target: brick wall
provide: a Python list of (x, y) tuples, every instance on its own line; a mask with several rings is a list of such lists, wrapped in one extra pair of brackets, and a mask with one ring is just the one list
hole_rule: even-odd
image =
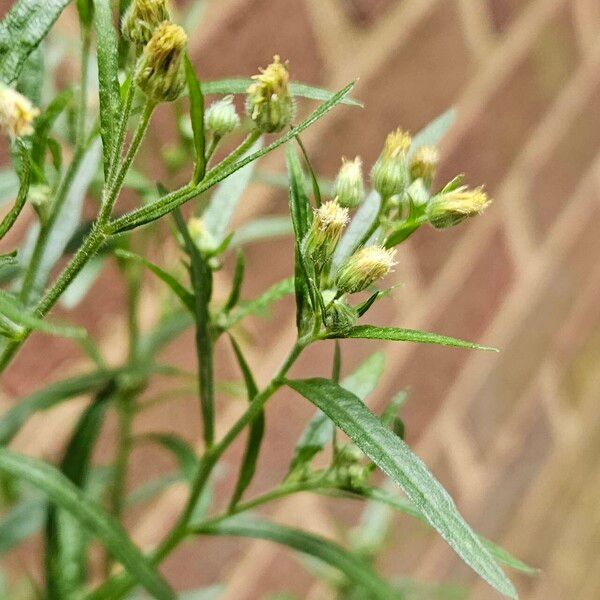
[[(591, 600), (600, 596), (600, 469), (600, 414), (596, 401), (600, 387), (600, 280), (598, 228), (600, 189), (600, 5), (594, 0), (213, 0), (202, 27), (192, 39), (194, 59), (201, 75), (212, 77), (251, 73), (277, 52), (290, 59), (294, 77), (334, 89), (360, 76), (355, 95), (365, 102), (366, 110), (339, 108), (307, 134), (305, 142), (320, 172), (333, 176), (341, 155), (361, 154), (367, 163), (375, 158), (386, 132), (399, 125), (415, 131), (452, 104), (458, 108), (458, 121), (443, 144), (442, 178), (464, 170), (470, 183), (486, 183), (495, 202), (485, 216), (450, 232), (420, 231), (401, 251), (396, 277), (403, 285), (374, 318), (381, 322), (432, 330), (500, 346), (500, 356), (407, 345), (385, 345), (388, 369), (371, 404), (375, 409), (401, 387), (412, 390), (406, 416), (408, 439), (453, 494), (460, 508), (479, 530), (543, 570), (537, 579), (516, 578), (525, 598)], [(264, 592), (290, 588), (308, 599), (329, 597), (305, 576), (292, 555), (265, 543), (214, 542), (205, 568), (207, 542), (203, 540), (184, 547), (167, 562), (164, 570), (182, 590), (206, 582), (229, 581), (224, 599), (258, 599)], [(445, 546), (419, 524), (397, 518), (381, 568), (389, 575), (414, 575), (427, 580), (459, 581), (472, 586), (474, 599), (493, 598), (492, 591), (476, 581)], [(284, 473), (295, 440), (312, 411), (298, 398), (282, 392), (268, 409), (268, 433), (255, 491), (279, 480)], [(304, 496), (280, 502), (270, 510), (274, 519), (294, 523), (311, 515), (310, 527), (336, 537), (338, 522), (353, 523), (358, 508)], [(264, 381), (294, 337), (293, 311), (280, 306), (276, 320), (258, 337), (259, 322), (249, 331), (257, 345), (247, 347)], [(78, 318), (93, 314), (105, 345), (117, 353), (123, 346), (121, 325), (105, 328), (121, 305), (121, 293), (114, 293), (114, 273), (107, 272)], [(253, 265), (249, 293), (289, 273), (291, 255), (288, 241), (251, 247), (247, 263)], [(140, 544), (153, 544), (178, 510), (183, 490), (173, 489), (143, 512), (131, 514), (129, 524)], [(34, 423), (16, 442), (18, 448), (48, 456), (57, 453), (70, 408)], [(191, 397), (148, 414), (140, 429), (172, 428), (194, 441), (198, 436), (195, 400)], [(39, 382), (29, 376), (45, 339), (25, 351), (5, 380), (5, 404)], [(285, 210), (285, 195), (257, 185), (250, 190), (238, 217)], [(148, 450), (135, 454), (133, 479), (169, 468)], [(297, 373), (320, 374), (331, 350), (321, 347), (301, 361)], [(73, 350), (59, 346), (44, 377), (73, 367)], [(169, 348), (170, 358), (193, 366), (191, 337)], [(348, 368), (360, 361), (374, 346), (360, 343), (344, 346)], [(219, 425), (224, 429), (244, 407), (221, 399)], [(223, 375), (235, 374), (228, 349), (219, 349)], [(144, 300), (149, 321), (156, 310), (153, 293)], [(281, 169), (281, 155), (265, 160), (264, 168)], [(231, 484), (225, 473), (216, 493)], [(242, 450), (236, 446), (229, 456), (232, 461)]]

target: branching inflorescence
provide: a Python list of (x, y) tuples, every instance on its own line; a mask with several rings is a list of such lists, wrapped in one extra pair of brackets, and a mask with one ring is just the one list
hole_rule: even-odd
[[(419, 519), (434, 528), (476, 573), (506, 597), (517, 595), (498, 562), (526, 572), (531, 569), (471, 530), (444, 489), (404, 442), (404, 425), (398, 415), (406, 394), (395, 396), (381, 415), (375, 415), (363, 403), (383, 370), (382, 355), (376, 352), (354, 373), (343, 379), (340, 339), (375, 339), (491, 350), (480, 345), (423, 331), (363, 324), (364, 317), (390, 290), (382, 287), (399, 259), (396, 248), (425, 224), (444, 230), (482, 213), (490, 202), (482, 188), (468, 189), (460, 175), (439, 189), (435, 186), (439, 154), (435, 144), (452, 121), (448, 112), (415, 138), (399, 129), (389, 134), (366, 182), (361, 158), (344, 159), (334, 182), (316, 176), (299, 135), (341, 102), (350, 104), (351, 83), (336, 94), (290, 81), (289, 65), (278, 57), (250, 80), (200, 81), (187, 55), (187, 34), (173, 20), (166, 0), (133, 0), (122, 17), (119, 41), (109, 0), (78, 1), (82, 44), (81, 83), (49, 100), (42, 111), (11, 85), (64, 6), (59, 3), (38, 15), (36, 44), (20, 44), (19, 15), (36, 9), (32, 0), (18, 0), (5, 21), (23, 55), (15, 57), (13, 72), (0, 69), (0, 127), (8, 139), (20, 185), (14, 205), (0, 224), (0, 240), (12, 229), (28, 199), (37, 213), (29, 250), (8, 251), (0, 257), (3, 289), (0, 293), (0, 368), (6, 370), (32, 332), (76, 338), (90, 357), (90, 371), (60, 380), (23, 399), (0, 418), (0, 471), (8, 478), (31, 483), (51, 501), (41, 509), (45, 543), (45, 584), (47, 598), (119, 599), (141, 586), (154, 598), (173, 600), (177, 594), (157, 568), (185, 539), (221, 535), (269, 539), (325, 561), (342, 575), (328, 584), (339, 598), (404, 598), (403, 586), (382, 578), (371, 565), (384, 540), (367, 548), (350, 540), (348, 548), (303, 531), (239, 515), (293, 493), (310, 492), (379, 503)], [(77, 293), (84, 299), (91, 270), (114, 258), (126, 282), (129, 353), (117, 367), (84, 329), (57, 324), (46, 317), (59, 300)], [(256, 470), (265, 429), (265, 404), (284, 386), (319, 408), (295, 447), (287, 476), (277, 487), (245, 500)], [(237, 338), (243, 320), (294, 294), (298, 335), (281, 367), (265, 385), (258, 384)], [(31, 414), (84, 394), (93, 399), (77, 421), (58, 466), (14, 453), (6, 447)], [(286, 187), (289, 191), (289, 219), (259, 219), (232, 233), (229, 229), (230, 218), (255, 172), (257, 159), (285, 144), (287, 153)], [(187, 501), (174, 525), (154, 549), (139, 550), (121, 524), (128, 506), (181, 479), (188, 483)], [(251, 300), (243, 300), (245, 242), (289, 234), (294, 255), (293, 275)], [(135, 416), (157, 403), (190, 391), (190, 375), (204, 425), (199, 452), (175, 434), (159, 432), (140, 437), (133, 434)], [(189, 176), (187, 183), (170, 191), (136, 163), (157, 105), (175, 102), (179, 143), (162, 152), (170, 182)], [(230, 343), (241, 373), (248, 407), (223, 436), (216, 435), (218, 383), (215, 378), (214, 349), (218, 343)], [(130, 452), (140, 443), (153, 443), (175, 455), (179, 468), (169, 479), (130, 493), (127, 484)], [(231, 496), (206, 508), (216, 469), (226, 451), (244, 431), (248, 436)], [(289, 379), (298, 356), (315, 343), (330, 343), (334, 352), (331, 378)], [(140, 328), (140, 294), (148, 284), (144, 269), (158, 278), (172, 299), (151, 329)], [(194, 328), (197, 371), (191, 374), (161, 361), (161, 349), (188, 328)], [(109, 409), (118, 415), (117, 449), (110, 468), (102, 470), (91, 462), (92, 452)], [(171, 219), (172, 238), (185, 264), (156, 265), (148, 257), (159, 236), (153, 222)], [(213, 292), (214, 275), (234, 248), (237, 252), (230, 293), (225, 299)], [(95, 31), (99, 89), (98, 115), (90, 106), (88, 63), (93, 50), (91, 33)], [(106, 547), (103, 574), (89, 565), (90, 532)], [(373, 484), (376, 467), (405, 492), (403, 498)], [(97, 199), (95, 219), (86, 224), (79, 220), (84, 197)], [(324, 101), (301, 122), (297, 97)], [(149, 386), (156, 378), (177, 383), (163, 396), (150, 396)], [(136, 191), (143, 202), (124, 213), (123, 191)], [(19, 490), (13, 512), (32, 501), (27, 487)], [(315, 467), (313, 458), (329, 448), (332, 454), (327, 466)], [(234, 95), (245, 92), (245, 116), (238, 113)], [(59, 119), (61, 114), (74, 115), (75, 132)], [(222, 96), (205, 107), (204, 89)], [(116, 575), (112, 568), (114, 560), (125, 568)]]

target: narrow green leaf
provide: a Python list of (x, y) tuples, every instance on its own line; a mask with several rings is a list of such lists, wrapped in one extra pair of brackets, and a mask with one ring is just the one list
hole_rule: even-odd
[(309, 228), (311, 217), (311, 207), (305, 187), (305, 175), (293, 146), (288, 146), (286, 155), (289, 180), (289, 206), (295, 237), (295, 275), (296, 319), (297, 329), (301, 333), (309, 315), (309, 306), (316, 303), (304, 262), (301, 249), (301, 244)]
[[(236, 79), (226, 79), (204, 82), (203, 86), (205, 94), (227, 95), (230, 94), (245, 94), (249, 86), (253, 83), (253, 79), (234, 78)], [(321, 101), (329, 101), (335, 94), (325, 89), (296, 82), (291, 82), (290, 87), (292, 95), (309, 99)], [(362, 108), (363, 104), (351, 98), (345, 98), (341, 103)]]
[(223, 311), (227, 313), (231, 311), (238, 304), (241, 294), (241, 290), (244, 278), (245, 270), (245, 258), (242, 251), (238, 250), (236, 257), (236, 261), (231, 292), (224, 306)]
[(31, 415), (37, 412), (47, 410), (66, 400), (97, 391), (104, 386), (115, 377), (118, 371), (94, 371), (94, 372), (66, 379), (52, 384), (26, 397), (21, 400), (0, 417), (0, 446), (7, 446)]
[[(48, 600), (60, 600), (71, 597), (80, 590), (85, 581), (87, 566), (87, 537), (77, 521), (72, 515), (62, 510), (55, 504), (50, 504), (47, 515), (45, 533), (45, 564)], [(109, 382), (80, 417), (60, 465), (60, 470), (77, 488), (84, 488), (90, 469), (90, 460), (111, 398), (115, 390), (114, 382)]]
[(200, 252), (191, 238), (186, 224), (180, 210), (175, 210), (174, 215), (175, 221), (184, 241), (186, 250), (191, 262), (190, 272), (195, 301), (194, 310), (196, 329), (196, 350), (199, 373), (198, 381), (200, 401), (204, 428), (204, 439), (208, 448), (212, 445), (214, 438), (215, 419), (214, 402), (213, 357), (213, 342), (210, 330), (210, 321), (209, 306), (212, 295), (212, 272), (207, 260)]
[(0, 25), (0, 80), (8, 84), (16, 82), (27, 59), (46, 35), (65, 7), (69, 4), (70, 0), (18, 0), (12, 7)]
[(253, 315), (263, 315), (267, 312), (270, 305), (290, 294), (294, 293), (294, 278), (289, 278), (275, 284), (254, 300), (239, 303), (237, 307), (231, 314), (226, 324), (226, 328), (230, 328), (248, 316)]
[[(315, 455), (322, 451), (332, 439), (334, 430), (334, 425), (330, 418), (319, 409), (303, 432), (296, 446), (290, 467), (288, 476), (301, 469), (311, 461)], [(341, 382), (342, 387), (355, 395), (363, 401), (374, 391), (383, 372), (385, 364), (385, 355), (381, 352), (376, 352), (368, 358), (350, 375)]]
[(73, 99), (73, 89), (66, 89), (55, 97), (39, 117), (34, 121), (35, 134), (32, 138), (32, 152), (31, 150), (32, 161), (39, 166), (42, 167), (44, 160), (49, 135), (55, 123), (58, 118)]
[(51, 501), (74, 516), (80, 523), (98, 537), (106, 547), (123, 565), (132, 577), (150, 593), (159, 600), (176, 600), (176, 595), (165, 581), (131, 541), (120, 524), (99, 505), (93, 502), (64, 475), (55, 468), (39, 460), (23, 456), (1, 447), (0, 452), (0, 471), (29, 482), (47, 495)]
[[(97, 139), (86, 151), (76, 171), (72, 182), (48, 238), (43, 256), (37, 272), (34, 287), (37, 294), (41, 293), (49, 278), (51, 271), (62, 257), (71, 239), (75, 234), (80, 226), (84, 202), (89, 188), (98, 170), (101, 154), (100, 143)], [(29, 260), (29, 256), (24, 252), (22, 258), (23, 262)]]
[[(335, 494), (351, 498), (361, 498), (370, 500), (387, 505), (397, 511), (418, 519), (423, 522), (429, 524), (427, 520), (413, 503), (390, 492), (380, 488), (372, 488), (368, 487), (355, 492), (350, 492), (342, 491)], [(495, 559), (506, 566), (526, 575), (532, 576), (537, 574), (539, 570), (526, 564), (512, 555), (507, 551), (482, 536), (478, 536), (481, 542)]]
[(268, 540), (288, 547), (318, 559), (339, 570), (347, 577), (361, 586), (374, 598), (382, 600), (390, 600), (394, 598), (399, 598), (399, 594), (388, 584), (379, 577), (369, 566), (347, 550), (322, 537), (289, 527), (253, 519), (232, 518), (209, 525), (204, 525), (194, 531), (204, 535), (231, 536)]
[(74, 338), (81, 339), (87, 337), (87, 333), (84, 329), (77, 327), (56, 324), (46, 320), (38, 318), (30, 313), (14, 298), (5, 292), (0, 291), (0, 313), (18, 325), (44, 334), (60, 337)]
[(192, 184), (196, 185), (203, 179), (206, 172), (206, 153), (205, 140), (204, 117), (204, 99), (200, 83), (198, 79), (194, 68), (187, 54), (186, 53), (184, 64), (190, 103), (190, 114), (194, 140), (194, 146), (196, 154), (196, 164), (192, 180)]
[(194, 295), (181, 284), (173, 276), (142, 256), (123, 249), (116, 249), (115, 253), (117, 257), (126, 260), (133, 260), (145, 266), (170, 288), (177, 296), (185, 307), (194, 314), (195, 307)]
[(97, 45), (100, 115), (100, 130), (103, 143), (104, 169), (106, 175), (111, 162), (116, 141), (121, 109), (120, 88), (118, 78), (119, 67), (118, 46), (117, 38), (113, 23), (113, 18), (110, 0), (94, 0), (94, 20), (97, 38)]
[(175, 192), (169, 195), (120, 217), (111, 222), (110, 229), (113, 234), (130, 230), (142, 226), (162, 217), (193, 198), (198, 196), (235, 172), (252, 162), (271, 152), (283, 144), (289, 141), (320, 119), (345, 98), (354, 85), (353, 81), (320, 106), (304, 121), (266, 147), (222, 169), (217, 166), (213, 172), (209, 172), (203, 182), (198, 186), (191, 189), (187, 189), (183, 192)]
[(161, 446), (173, 454), (177, 461), (181, 470), (189, 482), (193, 482), (197, 470), (198, 462), (198, 458), (192, 446), (180, 437), (174, 434), (160, 433), (149, 433), (137, 437), (137, 440), (150, 442)]
[(430, 472), (425, 465), (409, 448), (403, 441), (382, 425), (378, 418), (371, 413), (360, 399), (340, 386), (328, 380), (316, 378), (307, 380), (289, 381), (288, 385), (324, 412), (337, 426), (341, 428), (374, 463), (400, 486), (422, 514), (468, 565), (499, 592), (511, 598), (517, 598), (516, 590), (484, 546), (459, 513), (452, 499)]
[[(234, 173), (226, 179), (217, 187), (212, 195), (209, 203), (202, 215), (205, 226), (213, 237), (217, 245), (223, 242), (227, 235), (228, 226), (239, 203), (251, 180), (255, 163), (251, 163)], [(244, 156), (248, 156), (262, 148), (262, 139), (259, 139)]]
[(31, 178), (30, 158), (25, 145), (21, 140), (17, 141), (21, 163), (20, 186), (14, 205), (5, 216), (0, 223), (0, 240), (5, 236), (15, 223), (23, 208), (26, 202), (29, 190)]
[(253, 243), (291, 236), (294, 232), (293, 225), (289, 215), (282, 216), (272, 215), (256, 219), (245, 224), (240, 227), (235, 231), (231, 246), (242, 246)]
[(454, 338), (433, 333), (416, 330), (390, 327), (380, 327), (369, 325), (361, 325), (353, 328), (346, 334), (342, 336), (330, 335), (331, 338), (339, 337), (361, 339), (380, 339), (390, 341), (397, 341), (432, 344), (453, 347), (498, 352), (498, 350), (494, 348)]
[[(255, 472), (265, 427), (265, 420), (264, 411), (261, 411), (259, 415), (250, 423), (247, 441), (235, 488), (230, 503), (230, 509), (236, 506), (254, 477)], [(252, 402), (259, 392), (258, 388), (249, 366), (239, 346), (234, 338), (230, 335), (230, 340), (239, 366), (243, 376), (246, 387), (248, 402)]]
[(0, 556), (8, 552), (34, 534), (40, 529), (44, 521), (46, 510), (46, 501), (43, 497), (36, 495), (32, 495), (27, 497), (18, 503), (9, 513), (4, 516), (0, 522)]

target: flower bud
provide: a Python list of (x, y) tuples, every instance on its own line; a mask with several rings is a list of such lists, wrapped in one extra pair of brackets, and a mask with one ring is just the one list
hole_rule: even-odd
[(420, 146), (414, 153), (410, 161), (410, 175), (412, 180), (422, 179), (426, 186), (430, 186), (435, 176), (439, 162), (439, 153), (436, 147), (430, 146)]
[(32, 134), (34, 130), (32, 124), (34, 120), (41, 112), (25, 97), (15, 90), (0, 83), (0, 130), (12, 138), (27, 136)]
[(327, 307), (324, 318), (326, 327), (329, 331), (343, 334), (348, 332), (356, 323), (358, 319), (358, 314), (356, 310), (341, 299), (336, 299)]
[(180, 26), (166, 22), (158, 26), (145, 48), (138, 62), (136, 73), (136, 83), (149, 98), (157, 102), (176, 100), (182, 94), (185, 84), (185, 77), (183, 69), (183, 58), (187, 42), (187, 36)]
[(230, 133), (240, 125), (240, 119), (233, 103), (233, 96), (229, 95), (218, 101), (213, 103), (207, 110), (205, 116), (205, 123), (207, 130), (212, 131), (215, 136), (222, 137)]
[(265, 69), (260, 69), (261, 73), (252, 77), (256, 81), (248, 87), (246, 107), (249, 117), (253, 120), (260, 131), (267, 133), (280, 131), (292, 122), (295, 110), (294, 102), (289, 90), (289, 73), (287, 63), (282, 63), (279, 56), (275, 54), (274, 61)]
[(349, 161), (343, 158), (342, 166), (339, 171), (335, 183), (335, 189), (338, 200), (341, 206), (351, 208), (357, 207), (363, 199), (365, 193), (362, 169), (362, 162), (360, 157), (356, 157), (353, 161)]
[(51, 203), (52, 195), (52, 190), (48, 185), (42, 184), (34, 184), (30, 186), (28, 193), (28, 198), (31, 204), (38, 215), (42, 223), (46, 222)]
[(341, 207), (336, 199), (320, 205), (322, 206), (314, 210), (314, 217), (310, 228), (303, 242), (303, 249), (304, 255), (310, 258), (318, 264), (323, 265), (331, 258), (340, 239), (344, 228), (348, 221), (348, 209)]
[(121, 27), (122, 34), (125, 39), (141, 48), (149, 42), (158, 26), (164, 22), (170, 20), (170, 15), (167, 0), (133, 0), (123, 16)]
[(426, 210), (426, 215), (432, 226), (439, 229), (451, 227), (457, 225), (466, 219), (481, 214), (491, 201), (481, 187), (474, 190), (468, 190), (466, 186), (462, 186), (446, 192), (441, 192), (432, 198), (428, 204)]
[(198, 217), (194, 217), (189, 220), (187, 225), (190, 236), (197, 247), (201, 252), (210, 254), (215, 251), (218, 245), (212, 234), (208, 230), (206, 227), (203, 219)]
[(409, 134), (398, 129), (388, 135), (382, 153), (373, 167), (371, 173), (371, 177), (375, 188), (384, 200), (394, 195), (401, 194), (404, 190), (408, 182), (408, 173), (406, 156), (412, 141)]
[(388, 275), (394, 265), (396, 264), (394, 260), (396, 252), (394, 249), (389, 249), (379, 246), (369, 246), (361, 249), (354, 253), (338, 271), (336, 279), (336, 285), (339, 291), (343, 293), (354, 293), (362, 291), (366, 289), (376, 281)]

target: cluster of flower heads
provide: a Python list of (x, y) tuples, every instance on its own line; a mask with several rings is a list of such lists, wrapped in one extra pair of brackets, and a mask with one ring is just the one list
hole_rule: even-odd
[(432, 189), (440, 156), (436, 148), (431, 146), (412, 147), (412, 139), (408, 133), (397, 130), (388, 135), (381, 153), (371, 170), (371, 182), (379, 197), (379, 212), (372, 226), (353, 254), (340, 266), (334, 267), (331, 261), (350, 217), (350, 211), (360, 206), (366, 196), (361, 157), (350, 160), (344, 159), (335, 181), (333, 198), (314, 210), (311, 226), (302, 243), (303, 257), (314, 265), (316, 278), (324, 292), (323, 297), (329, 298), (324, 317), (327, 327), (332, 330), (343, 330), (354, 325), (359, 313), (347, 300), (348, 295), (366, 290), (390, 273), (395, 263), (395, 246), (406, 238), (422, 224), (426, 222), (438, 229), (451, 227), (470, 217), (480, 214), (490, 202), (482, 188), (471, 190), (461, 184), (461, 178), (457, 177), (435, 194)]

